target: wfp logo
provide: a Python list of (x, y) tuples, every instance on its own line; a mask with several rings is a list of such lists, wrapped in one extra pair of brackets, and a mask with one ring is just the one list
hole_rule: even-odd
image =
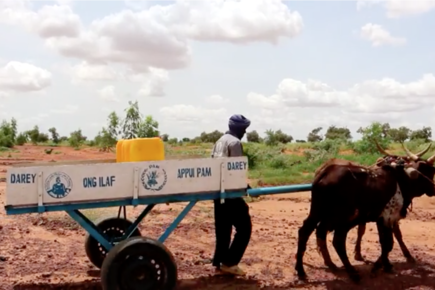
[(73, 185), (71, 178), (66, 174), (62, 172), (56, 172), (51, 174), (46, 178), (45, 183), (45, 189), (48, 195), (49, 195), (54, 198), (60, 199), (65, 197), (71, 192)]
[(144, 170), (141, 175), (141, 181), (143, 186), (146, 190), (155, 191), (159, 191), (163, 189), (167, 182), (167, 175), (165, 170), (159, 166), (157, 165), (150, 165), (148, 168), (144, 169)]

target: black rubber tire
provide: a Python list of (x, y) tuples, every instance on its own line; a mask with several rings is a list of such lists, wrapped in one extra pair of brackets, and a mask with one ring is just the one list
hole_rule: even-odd
[(101, 281), (103, 290), (172, 290), (176, 288), (178, 276), (177, 267), (173, 255), (163, 244), (156, 240), (145, 237), (132, 237), (114, 246), (110, 251), (103, 263), (101, 270)]
[[(106, 235), (109, 235), (109, 237), (121, 237), (133, 222), (127, 219), (115, 217), (105, 217), (97, 220), (95, 224), (102, 232), (106, 231)], [(101, 269), (104, 260), (107, 255), (106, 249), (95, 239), (87, 233), (85, 241), (85, 251), (87, 256), (92, 264), (98, 268)], [(142, 236), (140, 231), (137, 227), (130, 237)]]

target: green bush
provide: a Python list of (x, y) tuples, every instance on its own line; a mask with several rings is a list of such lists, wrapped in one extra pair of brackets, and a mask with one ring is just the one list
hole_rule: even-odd
[(5, 135), (0, 132), (0, 147), (12, 148), (14, 145), (14, 140), (10, 137), (12, 136)]
[(16, 145), (17, 145), (21, 146), (28, 142), (28, 140), (27, 135), (23, 133), (19, 133), (16, 139)]

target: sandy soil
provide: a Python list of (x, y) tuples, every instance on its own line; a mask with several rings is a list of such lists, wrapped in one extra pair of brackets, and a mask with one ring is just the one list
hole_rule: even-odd
[[(213, 208), (209, 201), (198, 204), (165, 243), (176, 257), (179, 273), (179, 289), (199, 289), (226, 290), (282, 289), (435, 289), (435, 199), (423, 197), (415, 201), (413, 210), (401, 224), (405, 242), (418, 261), (416, 265), (407, 264), (396, 242), (390, 258), (395, 267), (395, 274), (385, 274), (381, 272), (377, 278), (370, 278), (369, 271), (371, 266), (353, 260), (353, 251), (356, 235), (355, 228), (350, 234), (348, 240), (348, 252), (352, 263), (356, 265), (363, 275), (363, 279), (360, 285), (356, 285), (349, 281), (344, 271), (334, 274), (330, 273), (324, 266), (315, 246), (314, 235), (310, 238), (305, 260), (306, 269), (310, 280), (306, 282), (299, 282), (294, 275), (294, 256), (296, 251), (297, 231), (307, 214), (309, 207), (309, 192), (266, 197), (250, 204), (254, 228), (251, 242), (241, 264), (249, 274), (246, 278), (235, 279), (213, 276), (213, 269), (210, 264), (214, 246)], [(84, 231), (63, 212), (35, 215), (5, 216), (3, 208), (5, 201), (5, 182), (0, 182), (0, 259), (0, 289), (99, 289), (99, 271), (89, 263), (84, 251)], [(63, 153), (49, 155), (44, 153), (44, 148), (27, 146), (17, 149), (21, 152), (15, 154), (16, 159), (58, 160), (112, 158), (110, 153), (101, 153), (89, 149), (77, 151), (69, 148), (54, 149)], [(157, 238), (173, 220), (184, 204), (158, 205), (139, 227), (143, 235)], [(380, 252), (375, 226), (370, 223), (363, 241), (363, 255), (371, 261), (375, 260)], [(97, 216), (117, 213), (117, 208), (102, 210), (89, 210), (85, 213), (93, 219)], [(128, 208), (129, 219), (137, 216), (144, 207)], [(14, 159), (0, 160), (0, 171), (4, 170)], [(328, 246), (334, 261), (338, 266), (342, 266), (333, 248)]]

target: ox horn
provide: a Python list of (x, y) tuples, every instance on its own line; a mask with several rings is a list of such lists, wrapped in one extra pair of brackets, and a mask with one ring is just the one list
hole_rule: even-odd
[(379, 144), (375, 138), (374, 140), (375, 144), (379, 152), (384, 155), (388, 156), (392, 156), (392, 155), (385, 151)]
[(419, 157), (421, 157), (431, 148), (432, 144), (433, 143), (429, 143), (429, 144), (426, 149), (423, 150), (415, 154), (416, 155)]
[(435, 154), (433, 155), (427, 159), (427, 163), (431, 164), (432, 166), (434, 164), (435, 158)]
[(412, 160), (417, 161), (419, 158), (419, 156), (413, 153), (407, 149), (407, 148), (403, 142), (401, 144), (406, 153)]

